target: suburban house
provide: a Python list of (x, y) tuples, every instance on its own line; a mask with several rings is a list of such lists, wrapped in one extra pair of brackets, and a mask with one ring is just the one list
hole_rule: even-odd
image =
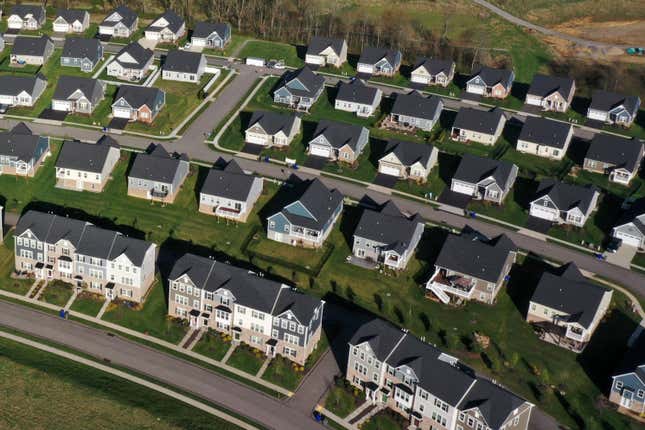
[(324, 77), (320, 75), (315, 74), (307, 65), (302, 68), (292, 72), (287, 72), (275, 88), (273, 95), (274, 103), (286, 105), (297, 110), (308, 111), (318, 99), (324, 90)]
[(54, 42), (47, 36), (44, 35), (40, 37), (17, 36), (14, 40), (10, 56), (10, 64), (13, 66), (34, 65), (41, 65), (45, 64), (54, 51)]
[(117, 38), (128, 38), (137, 30), (138, 24), (138, 17), (136, 13), (126, 6), (121, 5), (109, 13), (99, 25), (99, 35), (110, 36)]
[(575, 82), (572, 78), (537, 74), (539, 75), (535, 75), (526, 95), (525, 102), (528, 105), (541, 107), (544, 111), (566, 112), (571, 105), (576, 88)]
[(74, 37), (66, 38), (61, 56), (61, 66), (74, 67), (78, 68), (83, 72), (89, 73), (103, 60), (103, 47), (98, 39), (94, 38), (89, 39)]
[(612, 230), (612, 237), (621, 240), (621, 244), (645, 250), (645, 198), (641, 198), (632, 204), (621, 216), (617, 224)]
[(287, 285), (266, 278), (261, 274), (193, 254), (184, 254), (173, 266), (169, 276), (168, 312), (170, 316), (187, 320), (192, 329), (210, 329), (230, 336), (234, 344), (244, 343), (263, 352), (269, 359), (279, 355), (303, 366), (308, 357), (316, 348), (321, 337), (323, 312), (325, 302), (313, 296), (302, 293)]
[(242, 222), (246, 222), (247, 218), (261, 194), (263, 189), (263, 179), (245, 172), (235, 160), (230, 160), (224, 169), (210, 169), (200, 191), (199, 211), (206, 214)]
[(446, 60), (426, 58), (420, 58), (413, 67), (411, 73), (411, 82), (416, 84), (429, 85), (438, 85), (446, 88), (453, 80), (455, 71), (455, 62), (451, 60)]
[(106, 84), (101, 80), (83, 77), (65, 76), (60, 76), (52, 100), (52, 110), (84, 114), (91, 114), (99, 103), (104, 99), (105, 87)]
[(382, 91), (378, 88), (366, 86), (362, 80), (355, 78), (349, 83), (339, 81), (337, 95), (335, 101), (335, 109), (355, 113), (360, 117), (368, 117), (374, 115), (378, 109), (382, 98)]
[(119, 86), (115, 97), (115, 101), (112, 105), (112, 113), (115, 118), (121, 118), (149, 124), (153, 122), (165, 103), (165, 92), (157, 88), (127, 85)]
[(39, 74), (35, 76), (4, 75), (0, 76), (0, 104), (12, 107), (19, 106), (31, 107), (46, 89), (47, 85), (47, 80), (43, 75)]
[(474, 199), (488, 201), (501, 205), (508, 194), (511, 190), (518, 174), (518, 166), (507, 161), (481, 157), (469, 153), (465, 153), (462, 158), (456, 171), (451, 180), (450, 190), (454, 192), (470, 196)]
[(409, 333), (382, 319), (374, 319), (361, 325), (350, 340), (346, 372), (346, 379), (355, 387), (365, 393), (365, 400), (378, 409), (388, 408), (408, 420), (410, 429), (473, 430), (491, 429), (498, 430), (528, 430), (533, 405), (505, 388), (479, 376), (456, 358), (445, 353)]
[(152, 41), (169, 42), (177, 42), (186, 32), (185, 20), (172, 10), (166, 10), (163, 14), (154, 19), (151, 23), (145, 30), (145, 38)]
[(166, 203), (173, 203), (190, 170), (189, 160), (186, 154), (168, 153), (160, 143), (152, 147), (145, 153), (137, 153), (128, 176), (128, 195), (135, 197)]
[(502, 134), (506, 122), (506, 118), (502, 110), (497, 108), (487, 111), (471, 108), (467, 108), (461, 107), (457, 114), (451, 130), (451, 139), (461, 142), (467, 142), (471, 141), (487, 145), (494, 145)]
[(198, 22), (195, 26), (191, 35), (191, 43), (193, 47), (201, 47), (215, 49), (222, 49), (231, 41), (231, 25), (223, 23)]
[(122, 80), (139, 81), (145, 77), (153, 63), (154, 57), (154, 53), (152, 50), (145, 48), (136, 41), (122, 48), (116, 56), (114, 60), (109, 63), (107, 67), (107, 75), (115, 77)]
[(28, 126), (21, 122), (15, 126), (12, 130), (0, 132), (0, 175), (9, 175), (34, 177), (38, 169), (42, 164), (45, 158), (51, 154), (50, 148), (49, 137), (34, 135), (28, 127)]
[(207, 64), (206, 57), (200, 53), (181, 50), (170, 50), (166, 56), (162, 69), (162, 79), (185, 82), (199, 83), (205, 71)]
[(356, 163), (361, 153), (369, 142), (369, 130), (365, 127), (356, 125), (327, 120), (322, 120), (318, 123), (314, 132), (312, 140), (308, 142), (308, 154), (319, 157), (327, 158), (332, 161), (339, 161), (351, 164)]
[(415, 90), (407, 94), (397, 94), (389, 116), (389, 123), (395, 127), (411, 130), (418, 129), (425, 131), (431, 131), (437, 122), (443, 109), (443, 102), (440, 97), (436, 96), (425, 97), (420, 93)]
[(53, 22), (53, 31), (57, 33), (83, 33), (89, 28), (90, 22), (90, 15), (86, 10), (74, 9), (59, 9), (56, 14), (56, 17)]
[(573, 136), (573, 128), (571, 124), (535, 116), (528, 116), (523, 125), (516, 146), (517, 151), (545, 158), (556, 160), (562, 160), (567, 151)]
[(353, 256), (359, 259), (382, 264), (387, 268), (395, 270), (404, 270), (413, 254), (423, 234), (425, 225), (423, 219), (417, 214), (410, 216), (404, 214), (392, 201), (388, 201), (375, 210), (365, 209), (362, 213), (357, 226), (353, 234), (353, 243), (352, 252)]
[(110, 178), (113, 170), (120, 157), (120, 147), (114, 139), (105, 135), (95, 143), (85, 143), (78, 141), (65, 141), (62, 146), (55, 165), (57, 182), (56, 187), (72, 190), (81, 191), (102, 192)]
[(465, 228), (460, 235), (450, 234), (445, 241), (434, 264), (435, 270), (426, 284), (426, 291), (431, 292), (446, 304), (452, 301), (457, 303), (473, 300), (488, 304), (494, 304), (498, 293), (504, 284), (515, 260), (517, 252), (517, 247), (507, 236), (503, 234), (495, 238), (490, 239), (469, 228)]
[(298, 185), (304, 189), (298, 198), (285, 206), (278, 212), (267, 217), (267, 235), (269, 239), (296, 246), (320, 248), (333, 228), (342, 211), (344, 196), (336, 189), (329, 189), (317, 178)]
[(322, 36), (313, 36), (308, 46), (305, 57), (305, 63), (314, 66), (318, 66), (322, 67), (327, 66), (341, 67), (347, 60), (348, 45), (345, 39), (321, 37)]
[(375, 76), (392, 76), (397, 73), (401, 65), (402, 55), (400, 51), (391, 49), (370, 47), (365, 47), (361, 53), (360, 57), (357, 64), (357, 72), (360, 74)]
[(76, 287), (85, 288), (91, 292), (105, 296), (108, 300), (119, 299), (140, 303), (144, 301), (155, 277), (156, 244), (127, 236), (115, 231), (100, 228), (90, 223), (65, 216), (31, 210), (21, 216), (16, 227), (15, 236), (15, 271), (21, 274), (30, 274), (41, 280), (59, 280), (72, 284)]
[(478, 69), (466, 83), (466, 92), (487, 97), (502, 99), (506, 98), (510, 93), (515, 76), (513, 70), (501, 69), (496, 69), (484, 66)]
[(621, 362), (612, 377), (612, 382), (609, 396), (609, 400), (618, 406), (618, 411), (627, 415), (632, 415), (635, 417), (642, 417), (645, 412), (645, 331), (639, 326), (640, 333), (634, 338), (630, 340), (629, 348), (625, 354)]
[(592, 139), (583, 163), (583, 169), (589, 171), (596, 173), (609, 175), (609, 181), (627, 186), (638, 173), (644, 153), (644, 147), (642, 142), (634, 138), (628, 139), (603, 133), (596, 133)]
[(423, 183), (427, 181), (428, 175), (437, 162), (438, 156), (438, 149), (430, 144), (391, 140), (387, 142), (384, 150), (384, 154), (378, 161), (378, 172), (381, 174), (394, 176), (400, 179), (408, 179)]
[(620, 125), (626, 127), (630, 127), (636, 118), (641, 104), (641, 99), (637, 96), (626, 96), (622, 94), (597, 90), (592, 93), (591, 103), (587, 111), (587, 118), (613, 125)]
[(569, 224), (579, 227), (583, 227), (591, 213), (596, 209), (600, 193), (595, 187), (570, 184), (554, 180), (549, 178), (543, 180), (539, 183), (536, 196), (534, 200), (530, 202), (530, 216), (561, 224)]
[(285, 114), (267, 111), (254, 111), (245, 132), (245, 140), (247, 143), (269, 147), (287, 147), (300, 132), (301, 124), (301, 118), (294, 114)]
[(44, 7), (40, 5), (17, 4), (12, 7), (7, 17), (8, 29), (31, 30), (39, 30), (46, 21), (46, 12)]
[(575, 263), (571, 262), (559, 268), (555, 273), (547, 272), (543, 273), (530, 300), (526, 320), (531, 323), (541, 339), (579, 353), (585, 348), (610, 305), (612, 295), (612, 291), (588, 281), (581, 273)]

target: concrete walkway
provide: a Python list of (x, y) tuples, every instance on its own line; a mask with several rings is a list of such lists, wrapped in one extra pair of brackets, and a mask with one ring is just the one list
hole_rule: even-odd
[(25, 297), (29, 298), (33, 294), (35, 290), (38, 286), (41, 281), (42, 280), (35, 280), (31, 287), (30, 288), (25, 295)]
[(69, 311), (73, 303), (77, 297), (79, 293), (79, 289), (77, 288), (75, 288), (73, 293), (72, 295), (65, 305), (64, 308), (65, 311)]
[(261, 378), (264, 373), (268, 367), (272, 359), (267, 357), (262, 365), (258, 371), (255, 376), (259, 378)]
[(111, 301), (106, 298), (106, 299), (95, 318), (99, 320), (100, 320), (108, 308), (111, 302)]
[(230, 357), (233, 353), (237, 347), (237, 345), (232, 343), (228, 350), (224, 356), (221, 361), (222, 364), (226, 364)]
[(206, 331), (206, 329), (202, 328), (197, 333), (197, 334), (189, 345), (184, 345), (184, 349), (191, 350), (195, 347), (195, 346), (201, 339)]
[(182, 338), (178, 344), (179, 347), (185, 348), (184, 345), (191, 337), (195, 332), (196, 331), (194, 328), (190, 328), (186, 333), (184, 337)]
[(98, 78), (102, 72), (107, 66), (115, 57), (115, 55), (110, 55), (107, 59), (101, 66), (94, 74), (92, 77), (94, 79)]
[(65, 351), (9, 333), (0, 330), (0, 337), (43, 351), (50, 353), (81, 364), (85, 365), (121, 378), (176, 399), (191, 406), (201, 410), (231, 423), (246, 430), (257, 430), (258, 428), (238, 419), (233, 416), (199, 401), (181, 394), (157, 384), (130, 374)]
[(46, 288), (47, 288), (48, 284), (46, 281), (40, 288), (37, 292), (35, 296), (31, 299), (27, 298), (29, 300), (34, 300), (38, 302), (39, 299), (43, 293)]

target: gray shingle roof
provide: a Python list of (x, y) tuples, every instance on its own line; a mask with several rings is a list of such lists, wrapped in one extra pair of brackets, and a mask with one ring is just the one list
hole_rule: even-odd
[(321, 305), (321, 300), (311, 295), (306, 294), (297, 290), (289, 288), (283, 288), (281, 291), (274, 308), (273, 315), (279, 315), (290, 310), (292, 312), (301, 324), (307, 324), (312, 319), (315, 309)]
[(292, 202), (300, 202), (314, 218), (307, 217), (293, 213), (288, 210), (288, 205), (280, 211), (292, 224), (318, 230), (322, 229), (329, 221), (337, 208), (342, 204), (344, 196), (337, 190), (328, 188), (317, 178), (308, 182), (302, 194)]
[(458, 167), (453, 177), (454, 179), (465, 182), (475, 184), (484, 179), (492, 177), (501, 188), (505, 189), (514, 169), (515, 164), (502, 160), (497, 160), (478, 156), (468, 153), (463, 155)]
[(28, 162), (35, 158), (35, 153), (40, 140), (40, 136), (32, 134), (30, 129), (22, 122), (9, 131), (0, 132), (0, 155), (12, 157), (16, 157), (18, 160)]
[(376, 88), (366, 86), (361, 79), (355, 78), (350, 83), (340, 82), (336, 99), (339, 100), (369, 105), (372, 105), (376, 98), (379, 90)]
[(313, 135), (313, 139), (321, 135), (323, 135), (333, 148), (339, 149), (346, 145), (355, 151), (361, 134), (366, 128), (358, 125), (338, 122), (324, 119), (319, 122), (318, 123)]
[(504, 388), (485, 379), (479, 378), (458, 405), (459, 410), (464, 411), (476, 408), (480, 411), (488, 426), (494, 429), (499, 429), (512, 413), (516, 409), (524, 404), (525, 400)]
[(83, 77), (67, 76), (60, 76), (53, 97), (54, 100), (66, 100), (79, 89), (87, 99), (95, 106), (104, 96), (104, 88), (102, 83), (97, 79)]
[(45, 54), (47, 45), (52, 44), (53, 46), (53, 41), (47, 36), (44, 35), (38, 38), (34, 37), (18, 36), (15, 38), (11, 53), (15, 55), (34, 56), (42, 56)]
[(442, 247), (435, 264), (448, 269), (490, 282), (496, 283), (500, 275), (503, 271), (505, 262), (510, 252), (516, 251), (517, 247), (507, 236), (502, 235), (492, 239), (487, 239), (480, 234), (465, 231), (460, 235), (450, 234)]
[(330, 46), (337, 56), (341, 53), (344, 43), (344, 39), (338, 38), (331, 38), (319, 36), (313, 36), (307, 48), (307, 54), (312, 55), (319, 55), (323, 51)]
[(154, 87), (148, 87), (129, 85), (120, 85), (115, 96), (115, 101), (118, 101), (122, 97), (128, 104), (135, 109), (137, 109), (145, 105), (151, 108), (155, 105), (155, 101), (161, 92), (163, 95), (163, 91)]
[(282, 130), (285, 134), (289, 135), (290, 131), (293, 127), (297, 118), (295, 114), (285, 114), (269, 111), (254, 111), (249, 122), (248, 129), (257, 123), (270, 135), (273, 135)]
[(531, 301), (570, 315), (569, 321), (578, 323), (586, 328), (591, 324), (605, 294), (608, 290), (595, 284), (588, 282), (582, 275), (574, 262), (562, 266), (560, 275), (547, 272), (543, 273), (532, 297)]
[(562, 77), (538, 74), (535, 75), (527, 93), (529, 95), (534, 95), (542, 97), (545, 97), (557, 91), (565, 100), (568, 99), (575, 86), (575, 83), (573, 79), (566, 77)]
[(592, 139), (585, 158), (612, 164), (617, 167), (622, 167), (631, 172), (638, 168), (641, 160), (641, 154), (643, 150), (643, 143), (634, 138), (628, 139), (603, 133), (597, 133)]
[(390, 323), (380, 318), (375, 318), (364, 324), (355, 332), (349, 342), (350, 344), (355, 346), (367, 342), (379, 361), (384, 361), (405, 334), (402, 330)]
[[(124, 47), (118, 52), (114, 61), (116, 61), (122, 66), (126, 68), (135, 68), (135, 69), (143, 67), (154, 55), (153, 51), (147, 48), (145, 48), (137, 42), (133, 42)], [(122, 53), (126, 53), (132, 57), (136, 62), (129, 62), (118, 60)]]
[(42, 21), (45, 17), (45, 11), (43, 7), (39, 5), (19, 4), (13, 6), (10, 11), (9, 16), (13, 15), (17, 15), (24, 19), (26, 15), (30, 14), (38, 21)]
[(120, 147), (113, 140), (109, 141), (103, 141), (99, 140), (97, 144), (85, 143), (78, 141), (65, 141), (59, 153), (56, 163), (56, 168), (66, 168), (97, 173), (102, 172), (111, 149), (114, 147), (118, 149)]
[(524, 123), (519, 136), (519, 140), (525, 141), (557, 148), (564, 149), (566, 143), (570, 132), (572, 128), (571, 124), (539, 117), (529, 116)]
[(424, 166), (426, 166), (432, 154), (434, 148), (431, 144), (417, 143), (406, 141), (391, 140), (387, 142), (384, 152), (384, 156), (390, 153), (394, 153), (394, 154), (404, 166), (410, 166), (418, 161)]
[(155, 18), (152, 22), (145, 30), (158, 31), (167, 27), (157, 27), (153, 26), (154, 22), (163, 17), (168, 23), (167, 28), (175, 33), (179, 30), (184, 23), (184, 19), (172, 10), (168, 9), (162, 14)]
[(157, 144), (151, 152), (147, 153), (141, 153), (137, 154), (129, 174), (129, 177), (151, 180), (166, 183), (172, 183), (180, 163), (189, 161), (184, 154), (169, 154), (161, 144)]
[(399, 55), (398, 51), (393, 49), (370, 47), (365, 47), (362, 51), (358, 62), (366, 64), (375, 64), (379, 61), (384, 58), (393, 66), (395, 66), (396, 62), (397, 55)]
[(85, 10), (75, 9), (58, 9), (56, 15), (56, 19), (61, 16), (69, 25), (76, 21), (83, 23), (85, 16), (89, 13)]
[(392, 201), (389, 201), (378, 210), (364, 210), (354, 233), (354, 236), (385, 244), (388, 249), (393, 249), (399, 252), (407, 249), (412, 241), (415, 232), (419, 224), (423, 224), (423, 221), (419, 215), (415, 215), (411, 217), (406, 217)]
[(506, 69), (499, 69), (483, 66), (482, 66), (473, 74), (471, 78), (478, 76), (484, 81), (487, 86), (493, 86), (499, 83), (501, 84), (508, 90), (511, 86), (513, 82), (513, 71)]
[(441, 72), (447, 75), (449, 75), (453, 65), (454, 65), (454, 61), (450, 60), (446, 60), (426, 58), (419, 58), (412, 69), (413, 71), (421, 67), (425, 68), (430, 75), (436, 75)]
[(504, 115), (502, 110), (497, 108), (487, 111), (471, 108), (460, 108), (453, 124), (453, 128), (468, 130), (493, 135)]
[(222, 40), (228, 32), (230, 35), (230, 25), (226, 23), (220, 23), (200, 22), (195, 25), (192, 33), (192, 37), (205, 38), (209, 36), (213, 33), (216, 33)]
[(543, 180), (539, 183), (535, 200), (547, 195), (554, 203), (560, 211), (567, 211), (575, 207), (579, 207), (584, 214), (590, 208), (594, 196), (597, 192), (596, 188), (592, 186), (583, 186), (561, 182), (549, 178)]
[(239, 201), (246, 201), (250, 192), (254, 182), (257, 178), (253, 175), (246, 174), (235, 160), (231, 160), (225, 168), (221, 170), (217, 169), (211, 169), (208, 174), (201, 189), (201, 193), (234, 200)]
[(636, 110), (640, 104), (640, 97), (632, 95), (628, 96), (621, 94), (607, 91), (595, 90), (592, 94), (590, 109), (593, 109), (603, 111), (608, 111), (620, 105), (624, 106), (626, 110), (635, 115)]
[[(315, 74), (308, 66), (305, 66), (300, 69), (286, 73), (276, 88), (276, 91), (282, 87), (286, 86), (291, 94), (303, 97), (315, 97), (324, 86), (325, 80), (323, 76)], [(296, 80), (307, 89), (301, 89), (292, 85)]]
[[(137, 19), (137, 14), (131, 9), (124, 5), (120, 5), (109, 13), (106, 18), (116, 12), (122, 17), (121, 21), (125, 26), (129, 28)], [(99, 25), (106, 26), (114, 26), (118, 22), (104, 21)]]
[(168, 52), (163, 65), (164, 70), (188, 73), (197, 73), (201, 62), (204, 57), (202, 53), (193, 52), (182, 50), (173, 50)]
[(438, 111), (440, 112), (443, 104), (440, 97), (434, 96), (425, 97), (420, 93), (416, 91), (413, 91), (408, 94), (397, 94), (391, 113), (395, 115), (402, 115), (429, 120), (434, 118)]
[(98, 62), (99, 58), (100, 51), (100, 41), (95, 38), (90, 38), (70, 37), (66, 38), (62, 53), (62, 57), (81, 58), (87, 58), (94, 63)]
[(29, 94), (33, 95), (37, 80), (47, 81), (44, 76), (40, 74), (36, 76), (0, 75), (0, 94), (15, 96), (24, 91)]

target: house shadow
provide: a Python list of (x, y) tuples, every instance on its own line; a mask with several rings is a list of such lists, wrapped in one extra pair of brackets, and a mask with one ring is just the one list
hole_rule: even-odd
[(513, 199), (517, 205), (524, 209), (528, 211), (531, 202), (535, 197), (539, 183), (532, 179), (518, 176), (513, 187), (514, 188)]
[(306, 54), (308, 46), (306, 45), (294, 45), (296, 50), (297, 57), (302, 60), (305, 61), (306, 57)]
[(605, 193), (602, 198), (598, 206), (598, 210), (593, 218), (594, 225), (604, 233), (609, 234), (618, 221), (621, 215), (621, 207), (623, 199), (611, 193)]
[(410, 77), (412, 72), (413, 66), (414, 65), (406, 63), (401, 65), (399, 69), (399, 74), (404, 77)]
[[(0, 207), (4, 208), (0, 214), (0, 233), (7, 234), (5, 233), (9, 230), (9, 226), (5, 223), (7, 209), (6, 208), (6, 204), (7, 200), (4, 196), (0, 195)], [(0, 237), (0, 242), (2, 242), (2, 237)]]
[(456, 115), (457, 117), (457, 112), (445, 109), (441, 113), (439, 119), (439, 123), (442, 129), (446, 130), (449, 134), (455, 121)]
[(421, 269), (416, 272), (413, 276), (415, 283), (422, 284), (426, 282), (432, 273), (436, 261), (445, 241), (450, 233), (448, 230), (440, 227), (433, 227), (425, 230), (417, 247), (415, 255), (417, 259), (423, 263)]
[(504, 139), (508, 142), (514, 147), (516, 147), (517, 141), (519, 138), (523, 126), (523, 122), (512, 116), (506, 123), (502, 131), (502, 135)]
[(467, 81), (471, 78), (471, 75), (456, 72), (454, 75), (453, 82), (457, 87), (461, 89), (465, 89)]
[[(197, 175), (196, 184), (193, 190), (198, 206), (200, 201), (200, 194), (207, 177), (211, 169), (205, 166), (197, 165)], [(224, 168), (227, 164), (225, 160), (221, 157), (213, 164), (212, 169), (220, 170)]]
[(587, 110), (591, 103), (591, 101), (589, 98), (578, 96), (574, 96), (571, 103), (570, 108), (575, 112), (585, 117), (587, 114)]
[(336, 86), (330, 87), (325, 87), (325, 95), (327, 99), (328, 104), (333, 107), (335, 104), (336, 97), (338, 93), (338, 85), (340, 85), (340, 81)]
[(512, 83), (511, 92), (511, 96), (521, 101), (524, 101), (528, 92), (530, 85), (526, 83), (522, 82), (518, 82), (516, 81)]
[(582, 166), (584, 162), (584, 159), (588, 151), (591, 141), (577, 137), (573, 137), (570, 143), (567, 153), (567, 157), (574, 163), (579, 166)]
[(295, 201), (303, 194), (310, 182), (307, 180), (303, 180), (294, 174), (291, 174), (287, 180), (283, 183), (278, 191), (263, 207), (259, 209), (258, 214), (264, 229), (266, 231), (268, 217), (279, 212), (287, 205)]
[(457, 155), (447, 153), (443, 152), (439, 152), (438, 156), (439, 172), (439, 176), (442, 181), (447, 184), (450, 184), (453, 177), (459, 165), (461, 158)]
[(641, 109), (642, 110), (639, 110), (634, 121), (634, 124), (639, 126), (645, 129), (645, 110)]
[(387, 115), (391, 114), (396, 99), (400, 94), (396, 93), (392, 93), (390, 96), (386, 96), (382, 97), (381, 103), (380, 105), (381, 113)]
[(363, 206), (355, 206), (345, 205), (343, 215), (340, 221), (340, 231), (346, 243), (351, 250), (353, 247), (353, 236), (356, 229), (363, 213), (365, 209)]
[(388, 141), (383, 139), (370, 137), (369, 141), (370, 149), (369, 161), (374, 167), (378, 167), (379, 161), (386, 153), (388, 144)]
[(310, 120), (302, 120), (302, 140), (300, 144), (304, 146), (304, 151), (306, 151), (309, 142), (314, 138), (316, 130), (318, 123)]
[(352, 68), (356, 70), (360, 57), (360, 55), (354, 54), (349, 54), (348, 52), (347, 58), (347, 62)]
[(524, 260), (522, 264), (514, 264), (509, 274), (509, 280), (507, 284), (507, 293), (514, 304), (522, 319), (525, 319), (529, 308), (529, 304), (540, 279), (543, 273), (547, 272), (552, 273), (557, 273), (557, 269), (545, 262), (537, 255), (529, 253)]

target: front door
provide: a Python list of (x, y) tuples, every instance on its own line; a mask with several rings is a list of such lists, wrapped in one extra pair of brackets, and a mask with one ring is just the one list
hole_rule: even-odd
[(633, 394), (632, 392), (628, 390), (624, 390), (621, 396), (620, 405), (626, 408), (631, 408), (633, 398)]
[(109, 300), (113, 300), (114, 298), (114, 293), (113, 289), (107, 289), (106, 292), (106, 296)]
[(198, 328), (199, 323), (198, 319), (199, 318), (195, 316), (191, 316), (190, 319), (190, 327), (193, 328)]
[(266, 351), (266, 355), (269, 357), (274, 357), (275, 355), (275, 346), (273, 345), (267, 345)]

